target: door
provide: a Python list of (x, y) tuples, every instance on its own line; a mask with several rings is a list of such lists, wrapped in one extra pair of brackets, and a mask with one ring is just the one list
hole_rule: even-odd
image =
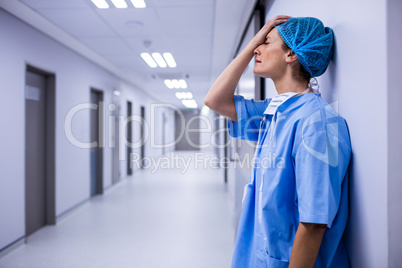
[[(127, 162), (127, 173), (128, 175), (132, 175), (133, 174), (133, 170), (131, 160), (132, 149), (132, 145), (131, 145), (133, 141), (132, 132), (132, 128), (133, 126), (132, 121), (129, 121), (127, 125), (127, 135), (126, 139), (128, 143), (127, 150), (127, 158), (126, 156)], [(132, 102), (128, 101), (127, 104), (127, 119), (129, 119), (132, 115)]]
[(165, 138), (166, 140), (165, 134), (166, 136), (166, 123), (167, 121), (165, 112), (163, 112), (162, 115), (162, 155), (165, 155), (166, 151), (165, 146), (166, 142)]
[[(181, 116), (177, 111), (175, 114), (175, 139), (178, 140), (175, 144), (175, 150), (178, 151), (183, 150), (187, 151), (196, 150), (200, 150), (200, 133), (197, 131), (193, 132), (188, 130), (193, 129), (200, 129), (199, 110), (195, 109), (193, 110), (182, 110), (182, 114), (184, 117), (185, 125), (184, 123), (184, 127), (181, 122)], [(178, 139), (184, 130), (184, 134), (179, 141)]]
[(90, 149), (90, 197), (103, 193), (103, 128), (103, 124), (104, 120), (103, 115), (104, 114), (103, 107), (103, 93), (100, 91), (91, 88), (91, 97), (90, 95), (91, 104), (96, 104), (96, 109), (91, 109), (90, 116), (90, 128), (91, 142), (96, 142), (96, 146)]
[(144, 128), (145, 120), (145, 107), (143, 106), (141, 106), (141, 146), (140, 150), (141, 164), (141, 169), (145, 168), (144, 167), (145, 151), (145, 126)]
[(25, 99), (25, 144), (26, 148), (25, 157), (25, 168), (26, 172), (25, 179), (25, 186), (26, 226), (26, 236), (30, 235), (46, 224), (46, 160), (46, 77), (29, 71), (26, 74)]
[(120, 161), (119, 157), (120, 143), (120, 124), (119, 120), (120, 112), (120, 100), (117, 95), (113, 94), (113, 96), (112, 101), (114, 106), (114, 110), (112, 111), (113, 119), (112, 135), (113, 143), (114, 146), (112, 150), (112, 183), (114, 184), (120, 181)]

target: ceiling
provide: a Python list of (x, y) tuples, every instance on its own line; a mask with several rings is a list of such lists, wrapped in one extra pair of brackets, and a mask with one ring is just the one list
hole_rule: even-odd
[[(100, 57), (113, 66), (115, 72), (123, 78), (162, 101), (184, 107), (175, 96), (176, 89), (168, 89), (164, 84), (164, 79), (186, 79), (188, 86), (187, 91), (191, 91), (199, 107), (203, 106), (203, 100), (213, 82), (231, 59), (235, 48), (238, 43), (248, 17), (254, 5), (255, 0), (145, 0), (147, 7), (142, 9), (135, 9), (129, 0), (125, 0), (129, 7), (125, 9), (118, 9), (108, 0), (110, 9), (99, 9), (89, 0), (19, 0), (20, 4), (29, 7), (30, 11), (37, 13), (59, 29), (68, 34), (68, 37), (77, 41)], [(172, 52), (177, 64), (177, 68), (150, 68), (139, 55), (143, 52)]]

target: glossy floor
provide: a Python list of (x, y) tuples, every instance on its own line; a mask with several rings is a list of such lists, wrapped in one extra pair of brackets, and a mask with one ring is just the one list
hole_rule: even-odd
[[(102, 196), (96, 196), (60, 220), (57, 225), (44, 227), (29, 237), (27, 243), (0, 259), (0, 267), (25, 267), (56, 268), (60, 267), (77, 268), (102, 267), (171, 268), (206, 268), (229, 267), (234, 245), (234, 238), (227, 187), (223, 181), (223, 169), (203, 168), (196, 164), (193, 159), (187, 171), (182, 168), (160, 168), (154, 173), (147, 171), (139, 171), (110, 189)], [(181, 153), (180, 156), (191, 160), (195, 154)]]

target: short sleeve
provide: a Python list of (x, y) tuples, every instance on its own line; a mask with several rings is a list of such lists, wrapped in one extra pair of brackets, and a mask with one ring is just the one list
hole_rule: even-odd
[(341, 138), (337, 128), (330, 126), (326, 131), (322, 130), (310, 133), (301, 140), (294, 158), (296, 185), (296, 194), (299, 213), (299, 222), (326, 224), (329, 229), (337, 214), (340, 202), (342, 191), (342, 184), (347, 171), (351, 152), (350, 146)]
[(253, 141), (257, 141), (259, 132), (260, 124), (264, 112), (269, 103), (270, 99), (267, 99), (263, 101), (246, 100), (243, 96), (237, 95), (234, 98), (238, 122), (233, 121), (229, 119), (228, 122), (229, 135), (234, 138)]

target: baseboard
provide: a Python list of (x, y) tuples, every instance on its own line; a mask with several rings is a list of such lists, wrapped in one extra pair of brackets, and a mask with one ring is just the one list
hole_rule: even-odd
[(25, 237), (22, 237), (20, 238), (14, 242), (10, 244), (2, 249), (0, 249), (0, 258), (2, 258), (13, 251), (22, 246), (25, 244)]
[(56, 225), (61, 223), (67, 218), (71, 215), (75, 213), (87, 205), (88, 205), (88, 200), (89, 202), (90, 198), (86, 199), (85, 199), (68, 209), (57, 216), (56, 217)]
[[(60, 224), (61, 223), (66, 219), (73, 214), (89, 205), (89, 201), (93, 198), (95, 198), (103, 195), (94, 195), (96, 196), (91, 197), (80, 202), (62, 213), (56, 217), (56, 224)], [(108, 194), (117, 188), (122, 185), (128, 180), (124, 179), (123, 179), (116, 183), (115, 183), (104, 189), (103, 196)]]

